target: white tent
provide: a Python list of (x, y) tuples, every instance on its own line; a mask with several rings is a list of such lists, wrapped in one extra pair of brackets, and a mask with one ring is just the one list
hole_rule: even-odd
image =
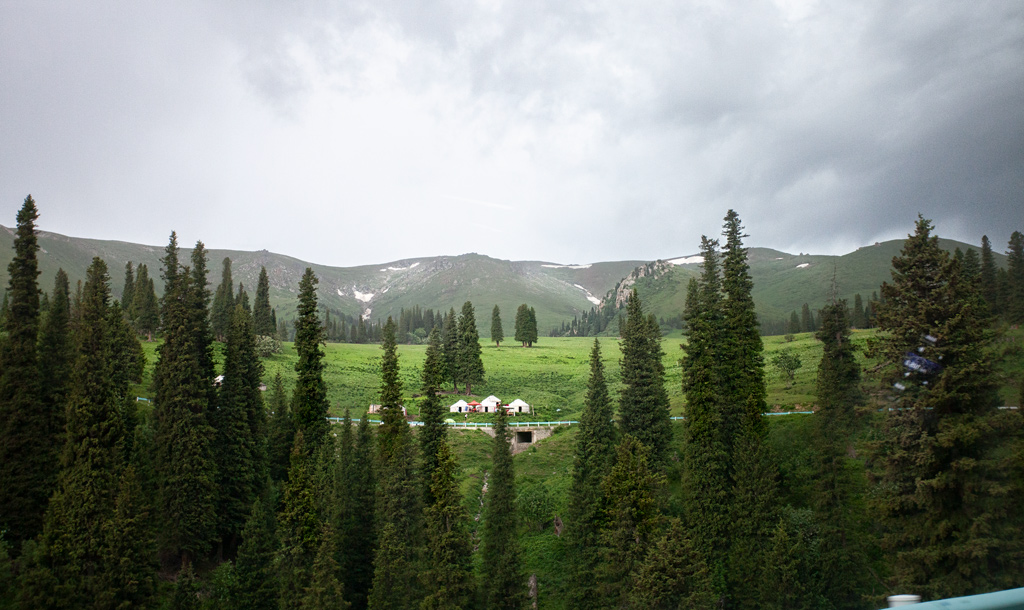
[(530, 405), (524, 401), (520, 399), (516, 399), (506, 406), (509, 410), (515, 413), (530, 413)]
[(486, 398), (479, 403), (483, 406), (492, 408), (497, 406), (502, 401), (495, 396), (491, 395)]
[(450, 406), (450, 412), (464, 412), (468, 411), (468, 405), (465, 401), (460, 399), (459, 401)]

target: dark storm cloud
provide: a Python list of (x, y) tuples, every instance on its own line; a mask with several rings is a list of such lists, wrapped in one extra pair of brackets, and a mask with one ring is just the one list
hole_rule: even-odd
[[(985, 232), (999, 245), (1024, 224), (1024, 7), (1014, 2), (867, 2), (827, 4), (812, 1), (573, 3), (386, 0), (382, 2), (192, 3), (163, 7), (14, 4), (1, 24), (0, 194), (7, 219), (28, 190), (45, 194), (58, 222), (43, 227), (75, 234), (159, 242), (171, 227), (183, 228), (215, 246), (274, 249), (319, 262), (349, 264), (472, 250), (508, 258), (544, 258), (566, 262), (674, 256), (695, 251), (701, 234), (717, 234), (726, 209), (738, 209), (754, 244), (799, 251), (842, 252), (875, 240), (906, 235), (918, 211), (934, 219), (940, 234), (977, 243)], [(450, 238), (453, 226), (480, 227), (502, 237), (481, 242)], [(382, 249), (374, 231), (347, 231), (344, 227), (369, 227), (387, 218), (392, 241)]]

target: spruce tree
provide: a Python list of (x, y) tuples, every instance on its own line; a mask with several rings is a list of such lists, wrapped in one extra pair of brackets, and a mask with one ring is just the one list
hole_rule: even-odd
[(472, 563), (472, 547), (468, 530), (469, 515), (463, 505), (458, 483), (458, 464), (443, 436), (438, 446), (435, 458), (436, 467), (431, 476), (431, 495), (434, 501), (425, 508), (427, 546), (425, 569), (421, 575), (425, 596), (420, 606), (421, 610), (462, 609), (471, 608), (475, 590)]
[(135, 291), (135, 275), (132, 262), (130, 261), (126, 263), (124, 285), (120, 302), (125, 313), (129, 320), (133, 320), (133, 307)]
[(415, 585), (415, 568), (419, 553), (419, 533), (422, 527), (421, 499), (422, 487), (417, 485), (414, 470), (414, 444), (408, 424), (402, 411), (401, 398), (402, 389), (400, 379), (394, 321), (390, 316), (383, 328), (380, 401), (382, 412), (382, 423), (378, 431), (376, 508), (379, 545), (374, 560), (374, 576), (367, 606), (372, 609), (411, 608), (418, 604), (418, 592)]
[(859, 590), (863, 576), (861, 567), (865, 559), (855, 544), (850, 519), (853, 484), (846, 463), (847, 450), (851, 440), (854, 407), (859, 397), (860, 367), (855, 360), (855, 349), (851, 341), (845, 301), (833, 299), (821, 312), (821, 326), (815, 336), (823, 344), (823, 355), (818, 368), (817, 387), (818, 410), (814, 422), (814, 450), (817, 476), (814, 505), (820, 516), (821, 540), (819, 569), (822, 589), (836, 608), (860, 608)]
[(465, 385), (466, 395), (470, 395), (473, 384), (482, 383), (484, 379), (484, 370), (482, 360), (482, 352), (479, 340), (479, 336), (476, 326), (474, 309), (470, 301), (466, 301), (462, 308), (458, 323), (458, 329), (459, 343), (457, 359), (457, 368), (460, 381)]
[(148, 340), (152, 341), (152, 336), (156, 331), (160, 323), (159, 301), (156, 296), (153, 279), (148, 276), (148, 268), (145, 264), (138, 266), (138, 274), (136, 282), (136, 295), (133, 301), (133, 314), (137, 330), (141, 334), (146, 335)]
[(123, 465), (124, 429), (114, 385), (108, 317), (110, 294), (106, 263), (95, 257), (87, 272), (87, 280), (83, 289), (81, 325), (76, 340), (77, 346), (70, 393), (66, 410), (66, 432), (56, 490), (47, 509), (43, 538), (49, 569), (60, 584), (59, 595), (66, 607), (80, 607), (102, 592), (99, 582), (108, 571), (113, 560), (104, 544), (104, 528), (113, 517)]
[(979, 276), (980, 288), (981, 294), (988, 307), (991, 314), (998, 315), (1000, 312), (998, 308), (999, 302), (998, 296), (997, 273), (997, 269), (990, 241), (987, 235), (982, 237), (981, 262)]
[(799, 316), (795, 310), (791, 312), (787, 330), (789, 334), (796, 334), (801, 332), (801, 322)]
[(632, 607), (658, 609), (693, 608), (709, 608), (714, 606), (716, 601), (708, 586), (709, 571), (701, 556), (696, 552), (694, 543), (680, 519), (672, 519), (662, 535), (650, 545), (650, 549), (640, 566), (634, 573), (632, 590), (628, 593)]
[(325, 524), (320, 534), (321, 542), (313, 563), (310, 582), (304, 593), (301, 607), (305, 610), (346, 610), (350, 607), (350, 603), (344, 599), (343, 588), (341, 580), (339, 567), (335, 558), (337, 551), (335, 543), (335, 535), (330, 526)]
[(278, 530), (281, 542), (277, 560), (280, 588), (279, 598), (282, 610), (301, 609), (305, 589), (310, 580), (314, 560), (321, 543), (321, 530), (322, 516), (319, 511), (315, 475), (314, 458), (304, 443), (304, 432), (300, 429), (296, 434), (287, 483), (285, 488), (281, 511), (278, 517)]
[[(856, 293), (854, 301), (854, 307), (852, 317), (850, 320), (851, 326), (858, 329), (865, 328), (865, 322), (863, 302), (860, 293)], [(822, 326), (824, 326), (824, 320), (822, 320)], [(824, 312), (822, 312), (822, 319), (824, 316)]]
[(323, 379), (324, 363), (324, 339), (323, 328), (318, 313), (316, 287), (319, 281), (308, 266), (299, 285), (298, 317), (296, 321), (295, 348), (299, 358), (295, 366), (297, 376), (292, 401), (292, 412), (298, 430), (303, 432), (306, 449), (312, 453), (325, 441), (329, 427), (326, 418), (328, 411), (326, 385)]
[(514, 340), (520, 342), (525, 348), (530, 335), (529, 322), (529, 307), (526, 303), (520, 305), (517, 309), (515, 320), (515, 327)]
[(225, 550), (231, 556), (237, 547), (238, 538), (250, 512), (252, 503), (266, 480), (266, 449), (262, 438), (265, 422), (265, 413), (259, 387), (263, 369), (256, 350), (251, 317), (239, 304), (234, 307), (224, 353), (223, 379), (218, 396), (218, 408), (211, 414), (211, 422), (216, 431), (215, 451), (219, 492), (217, 510), (219, 534)]
[(269, 278), (265, 267), (261, 266), (253, 308), (254, 325), (256, 334), (262, 336), (274, 336), (276, 333), (276, 322), (273, 318), (269, 294)]
[(500, 347), (500, 343), (504, 340), (504, 337), (499, 307), (496, 303), (492, 312), (492, 317), (490, 334), (491, 340), (496, 343), (496, 347)]
[(802, 306), (800, 320), (801, 332), (814, 332), (816, 329), (813, 316), (808, 304), (804, 303)]
[[(881, 373), (905, 385), (894, 408), (887, 414), (875, 455), (881, 485), (876, 504), (887, 533), (882, 547), (894, 553), (896, 583), (930, 597), (952, 597), (1004, 587), (1006, 574), (1017, 573), (1022, 568), (1015, 552), (1022, 538), (1001, 500), (1011, 476), (995, 460), (1008, 435), (1019, 432), (1020, 418), (1007, 419), (995, 409), (999, 399), (988, 348), (991, 342), (982, 300), (971, 283), (962, 280), (959, 267), (939, 245), (929, 221), (920, 216), (914, 234), (907, 239), (899, 257), (893, 258), (892, 283), (883, 283), (878, 319), (882, 335), (870, 353), (888, 366)], [(941, 365), (942, 369), (932, 375), (904, 377), (902, 364), (908, 351)]]
[(1024, 323), (1024, 234), (1015, 230), (1011, 235), (1008, 245), (1007, 260), (1007, 283), (1008, 297), (1006, 301), (1008, 305), (1005, 313), (1008, 321), (1012, 324)]
[(447, 426), (444, 422), (444, 406), (438, 393), (443, 382), (443, 358), (440, 342), (440, 332), (435, 327), (429, 335), (422, 375), (422, 387), (421, 391), (424, 396), (420, 409), (420, 418), (423, 423), (418, 432), (422, 462), (421, 476), (424, 490), (424, 506), (430, 506), (433, 502), (431, 487), (439, 448), (447, 433)]
[(530, 307), (527, 314), (528, 330), (527, 347), (531, 347), (534, 343), (538, 342), (538, 330), (536, 312), (534, 308)]
[[(752, 295), (753, 283), (750, 276), (746, 250), (742, 243), (742, 227), (736, 211), (730, 210), (725, 218), (724, 235), (726, 240), (722, 262), (722, 288), (724, 295), (722, 303), (726, 337), (720, 346), (719, 352), (729, 374), (722, 376), (724, 385), (721, 389), (723, 405), (727, 410), (724, 420), (726, 434), (736, 437), (736, 431), (728, 428), (730, 422), (740, 423), (744, 407), (757, 422), (766, 408), (766, 393), (764, 375), (763, 345), (758, 329), (758, 323)], [(804, 331), (813, 331), (813, 322), (809, 322)], [(810, 320), (809, 310), (805, 303), (804, 310)]]
[(519, 610), (526, 605), (526, 583), (522, 570), (517, 531), (515, 476), (505, 409), (498, 409), (495, 414), (494, 439), (492, 458), (492, 469), (484, 505), (482, 544), (482, 563), (488, 569), (483, 584), (484, 602), (486, 608), (499, 610)]
[(13, 258), (8, 266), (7, 309), (3, 328), (7, 335), (0, 342), (0, 529), (6, 530), (8, 539), (15, 544), (33, 537), (39, 532), (56, 469), (52, 448), (54, 415), (43, 410), (37, 344), (39, 326), (38, 247), (35, 225), (38, 215), (34, 200), (28, 195), (18, 213)]
[(627, 607), (630, 592), (634, 589), (639, 570), (648, 549), (660, 530), (661, 514), (660, 498), (663, 494), (665, 479), (652, 462), (650, 448), (630, 434), (624, 434), (616, 450), (615, 462), (602, 484), (602, 491), (605, 499), (602, 510), (601, 589), (607, 607)]
[(584, 409), (578, 428), (571, 483), (566, 534), (570, 560), (571, 592), (568, 600), (572, 608), (583, 610), (602, 607), (602, 601), (596, 589), (600, 542), (599, 513), (603, 500), (601, 481), (614, 462), (616, 442), (616, 431), (612, 420), (614, 413), (605, 379), (599, 341), (595, 338), (590, 358), (590, 373)]
[(224, 342), (229, 331), (235, 303), (234, 288), (232, 276), (231, 259), (226, 257), (222, 261), (222, 281), (218, 286), (214, 295), (210, 316), (212, 331), (218, 341)]
[(105, 551), (105, 570), (99, 575), (95, 607), (119, 609), (142, 608), (149, 606), (156, 592), (156, 574), (159, 567), (156, 561), (155, 540), (148, 523), (148, 515), (145, 511), (142, 488), (134, 466), (127, 466), (121, 474), (118, 493), (115, 499), (113, 516), (103, 524)]
[(634, 288), (627, 299), (625, 324), (621, 329), (622, 338), (621, 347), (622, 352), (621, 375), (623, 388), (620, 393), (619, 412), (622, 433), (631, 435), (651, 449), (653, 462), (657, 468), (664, 468), (668, 459), (668, 452), (672, 436), (669, 415), (669, 400), (664, 385), (664, 366), (662, 362), (663, 353), (660, 340), (660, 331), (655, 320), (645, 316), (638, 294)]
[(235, 565), (235, 588), (232, 594), (234, 601), (233, 606), (239, 610), (278, 610), (278, 575), (274, 560), (274, 555), (278, 543), (273, 512), (265, 508), (263, 499), (256, 498), (244, 527)]
[(39, 368), (39, 378), (46, 382), (41, 384), (41, 398), (44, 412), (49, 418), (48, 432), (49, 436), (48, 445), (52, 454), (52, 462), (56, 467), (63, 444), (64, 424), (64, 408), (70, 388), (71, 373), (74, 362), (74, 349), (70, 325), (70, 299), (68, 275), (60, 268), (56, 275), (52, 298), (40, 328), (38, 348)]
[[(214, 431), (208, 421), (211, 394), (214, 390), (208, 327), (206, 323), (205, 277), (199, 287), (195, 283), (202, 273), (179, 265), (176, 234), (172, 233), (163, 260), (165, 287), (161, 314), (165, 331), (165, 341), (158, 349), (158, 359), (153, 374), (156, 393), (157, 421), (155, 436), (156, 469), (160, 487), (157, 513), (163, 547), (181, 556), (182, 568), (209, 549), (215, 534), (215, 465), (212, 449)], [(181, 489), (189, 489), (189, 494), (182, 494)]]
[(288, 407), (288, 403), (281, 374), (277, 372), (272, 383), (269, 407), (271, 412), (271, 416), (268, 426), (268, 435), (267, 443), (269, 473), (273, 481), (286, 480), (290, 459), (291, 450), (295, 441), (295, 422)]
[(453, 390), (458, 392), (458, 358), (460, 342), (457, 320), (454, 308), (451, 308), (444, 318), (441, 337), (445, 367), (445, 379), (453, 383)]
[(375, 488), (374, 465), (376, 461), (375, 440), (368, 418), (364, 416), (359, 422), (351, 459), (342, 465), (343, 487), (346, 493), (342, 496), (345, 504), (341, 513), (343, 518), (342, 527), (338, 533), (340, 540), (339, 548), (344, 549), (344, 554), (340, 563), (344, 577), (346, 597), (356, 609), (366, 608), (374, 573), (373, 565), (376, 540), (375, 528), (367, 522), (370, 515), (375, 515)]
[(686, 322), (690, 330), (682, 363), (683, 385), (686, 401), (683, 489), (688, 529), (692, 534), (698, 556), (709, 567), (708, 583), (718, 600), (726, 595), (726, 551), (728, 547), (730, 486), (729, 451), (731, 440), (724, 434), (723, 410), (719, 391), (726, 373), (718, 354), (718, 347), (725, 337), (719, 265), (718, 241), (702, 237), (703, 268), (696, 302), (686, 304), (690, 314)]

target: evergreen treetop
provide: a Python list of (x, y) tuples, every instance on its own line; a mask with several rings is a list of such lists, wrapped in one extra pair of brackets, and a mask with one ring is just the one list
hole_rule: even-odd
[(311, 268), (307, 268), (299, 285), (298, 317), (295, 323), (295, 348), (298, 355), (298, 361), (295, 366), (297, 377), (292, 400), (292, 413), (295, 420), (297, 429), (303, 432), (306, 449), (312, 452), (324, 441), (328, 430), (327, 416), (328, 406), (325, 383), (323, 379), (324, 363), (324, 343), (323, 328), (318, 313), (316, 287), (319, 281)]
[(499, 307), (496, 303), (492, 312), (491, 328), (490, 333), (491, 340), (495, 342), (496, 346), (500, 346), (500, 344), (504, 339), (502, 324)]
[(30, 194), (18, 213), (14, 244), (14, 255), (8, 267), (8, 283), (5, 299), (7, 307), (2, 326), (7, 335), (0, 340), (0, 529), (6, 529), (8, 539), (16, 543), (35, 536), (39, 531), (55, 470), (52, 447), (52, 415), (44, 411), (41, 396), (37, 345), (40, 311), (38, 276), (36, 222), (39, 213)]
[(254, 325), (256, 334), (262, 336), (274, 336), (276, 333), (276, 324), (273, 318), (272, 310), (270, 305), (269, 288), (269, 278), (265, 267), (261, 266), (253, 308)]
[(622, 354), (621, 375), (623, 387), (620, 393), (619, 408), (620, 424), (623, 434), (630, 434), (651, 449), (653, 461), (661, 468), (666, 464), (672, 434), (669, 416), (669, 400), (664, 385), (664, 369), (660, 330), (655, 319), (645, 316), (638, 294), (634, 288), (626, 302), (626, 319), (620, 331), (622, 336), (621, 346)]

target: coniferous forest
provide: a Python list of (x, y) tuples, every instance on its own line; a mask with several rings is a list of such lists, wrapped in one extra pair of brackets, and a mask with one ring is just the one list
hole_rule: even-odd
[[(755, 311), (742, 223), (733, 210), (726, 214), (721, 236), (701, 239), (702, 273), (690, 283), (680, 322), (687, 334), (679, 356), (686, 419), (671, 420), (662, 327), (634, 291), (628, 296), (615, 337), (601, 335), (609, 315), (595, 310), (561, 330), (565, 334), (605, 336), (592, 342), (583, 411), (577, 419), (562, 514), (552, 515), (547, 497), (517, 479), (512, 441), (516, 432), (503, 408), (494, 415), (479, 512), (468, 511), (464, 479), (442, 392), (469, 394), (487, 378), (480, 349), (507, 339), (497, 304), (483, 341), (473, 302), (445, 312), (417, 306), (376, 326), (319, 307), (317, 276), (308, 267), (297, 287), (297, 314), (286, 337), (269, 302), (264, 269), (253, 296), (232, 281), (230, 258), (222, 261), (221, 282), (213, 290), (205, 246), (199, 241), (186, 261), (172, 232), (158, 270), (127, 265), (121, 300), (111, 295), (110, 268), (95, 257), (85, 280), (73, 288), (62, 270), (52, 280), (38, 276), (35, 203), (29, 196), (19, 210), (0, 347), (0, 608), (479, 609), (566, 608), (877, 608), (891, 593), (912, 592), (931, 600), (1024, 586), (1024, 422), (1021, 410), (1001, 408), (995, 346), (1008, 322), (1020, 323), (1024, 291), (1024, 237), (1014, 232), (1007, 269), (995, 269), (987, 237), (980, 255), (942, 251), (929, 220), (920, 217), (877, 296), (851, 305), (835, 297), (820, 311), (794, 312), (782, 332), (813, 332), (824, 354), (817, 365), (816, 408), (797, 441), (802, 459), (797, 469), (772, 440), (762, 331)], [(380, 421), (329, 418), (325, 347), (327, 341), (378, 342)], [(297, 359), (287, 384), (280, 373), (263, 389), (265, 343), (293, 338)], [(539, 525), (550, 533), (546, 575), (528, 571), (524, 538)], [(403, 386), (399, 343), (426, 343), (425, 359), (415, 389)], [(515, 312), (513, 350), (537, 344), (536, 312), (525, 303)], [(152, 370), (152, 404), (137, 401), (132, 391), (147, 368), (142, 341), (160, 340)], [(619, 341), (619, 390), (612, 393), (607, 371), (606, 341)], [(850, 329), (875, 325), (864, 368)], [(403, 402), (411, 390), (420, 398), (417, 426), (410, 426)], [(154, 293), (154, 273), (164, 280), (163, 296)]]

